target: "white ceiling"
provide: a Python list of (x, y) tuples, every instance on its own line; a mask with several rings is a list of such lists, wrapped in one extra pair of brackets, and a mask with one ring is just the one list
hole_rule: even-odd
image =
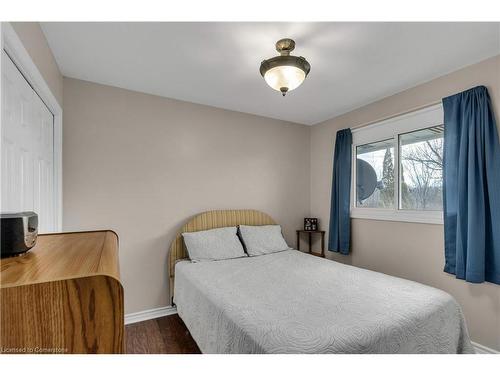
[[(382, 98), (500, 53), (500, 23), (41, 23), (42, 27), (63, 75), (71, 77), (187, 101), (306, 124), (315, 124)], [(296, 42), (295, 54), (305, 56), (311, 65), (311, 72), (304, 84), (284, 97), (267, 86), (259, 73), (260, 61), (277, 55), (273, 44), (282, 37), (292, 37)]]

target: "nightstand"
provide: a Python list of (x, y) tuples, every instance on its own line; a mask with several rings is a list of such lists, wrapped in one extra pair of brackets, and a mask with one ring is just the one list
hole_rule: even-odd
[[(297, 250), (300, 250), (300, 235), (303, 233), (307, 233), (309, 236), (308, 240), (309, 244), (309, 254), (321, 257), (325, 257), (324, 250), (324, 243), (325, 231), (321, 231), (317, 230), (315, 231), (297, 230)], [(320, 234), (321, 238), (321, 253), (316, 253), (312, 251), (312, 235), (315, 234)]]

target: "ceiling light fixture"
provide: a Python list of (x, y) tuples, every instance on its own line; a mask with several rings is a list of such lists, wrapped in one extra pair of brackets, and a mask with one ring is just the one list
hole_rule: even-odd
[(268, 85), (275, 90), (280, 91), (284, 97), (287, 92), (291, 91), (300, 86), (307, 76), (311, 69), (310, 65), (304, 57), (292, 56), (289, 54), (295, 49), (295, 44), (294, 40), (286, 38), (276, 42), (276, 49), (281, 55), (262, 61), (260, 68), (260, 72)]

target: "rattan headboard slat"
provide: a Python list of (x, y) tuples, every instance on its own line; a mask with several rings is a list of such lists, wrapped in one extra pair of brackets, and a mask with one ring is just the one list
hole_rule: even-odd
[(254, 210), (216, 210), (202, 213), (194, 217), (185, 224), (178, 233), (172, 243), (169, 251), (168, 260), (168, 270), (170, 281), (170, 297), (173, 297), (175, 270), (175, 265), (177, 261), (184, 259), (188, 259), (188, 255), (184, 243), (182, 236), (182, 232), (192, 232), (224, 227), (242, 225), (265, 225), (276, 224), (274, 220), (268, 215), (260, 211)]

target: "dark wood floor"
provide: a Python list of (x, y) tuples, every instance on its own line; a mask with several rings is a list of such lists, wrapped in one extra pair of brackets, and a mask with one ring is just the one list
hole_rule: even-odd
[(177, 314), (128, 325), (125, 327), (126, 343), (126, 352), (129, 354), (200, 354), (201, 352), (183, 322)]

